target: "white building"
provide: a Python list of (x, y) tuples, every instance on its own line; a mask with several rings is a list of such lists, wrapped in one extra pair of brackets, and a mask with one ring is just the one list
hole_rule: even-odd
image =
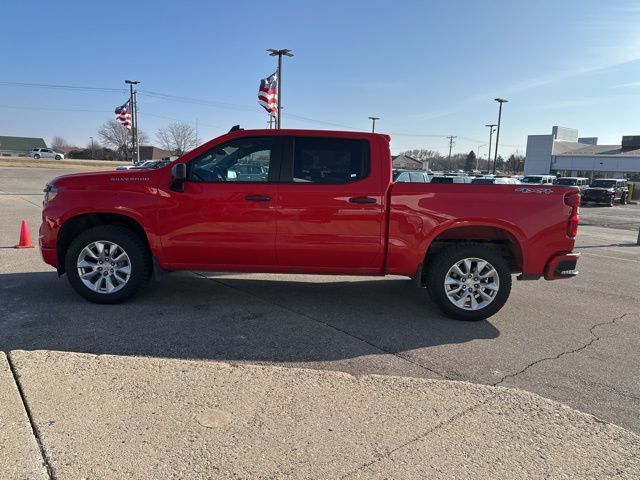
[(565, 176), (623, 178), (625, 174), (640, 173), (640, 136), (623, 136), (621, 145), (597, 145), (598, 137), (578, 137), (578, 130), (562, 127), (554, 126), (550, 135), (528, 135), (525, 168), (525, 175), (540, 174), (559, 174)]

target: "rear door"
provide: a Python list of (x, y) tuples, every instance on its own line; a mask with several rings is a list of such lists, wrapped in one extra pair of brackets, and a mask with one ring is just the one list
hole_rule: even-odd
[(276, 265), (275, 247), (277, 179), (265, 174), (242, 178), (233, 169), (238, 165), (260, 167), (259, 171), (279, 171), (281, 137), (270, 136), (266, 137), (241, 137), (214, 147), (187, 164), (187, 179), (184, 192), (174, 194), (175, 204), (165, 211), (158, 213), (164, 253), (167, 263), (181, 267), (226, 268), (234, 270), (268, 270)]
[(296, 136), (287, 138), (288, 146), (283, 162), (279, 188), (276, 245), (278, 265), (301, 271), (379, 271), (383, 264), (384, 188), (381, 184), (380, 164), (374, 162), (369, 140), (361, 138), (337, 138)]

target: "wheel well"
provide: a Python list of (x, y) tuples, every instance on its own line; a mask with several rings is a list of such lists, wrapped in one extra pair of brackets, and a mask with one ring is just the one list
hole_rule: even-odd
[(58, 271), (60, 274), (64, 273), (65, 258), (66, 252), (75, 237), (82, 232), (92, 227), (104, 225), (115, 225), (127, 228), (139, 236), (149, 250), (150, 248), (146, 233), (139, 223), (130, 217), (123, 215), (108, 213), (92, 213), (73, 217), (65, 222), (58, 233), (57, 240)]
[(497, 227), (471, 226), (457, 227), (447, 230), (436, 237), (431, 243), (425, 255), (425, 263), (436, 255), (439, 251), (455, 242), (470, 242), (483, 244), (487, 244), (498, 250), (508, 263), (512, 273), (517, 273), (522, 271), (522, 253), (518, 242), (512, 234), (505, 230)]

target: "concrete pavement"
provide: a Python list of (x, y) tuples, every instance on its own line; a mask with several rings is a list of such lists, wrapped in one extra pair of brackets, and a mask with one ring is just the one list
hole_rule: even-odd
[(370, 375), (357, 378), (344, 373), (268, 366), (232, 365), (225, 363), (38, 351), (15, 351), (10, 353), (40, 435), (54, 479), (88, 478), (234, 478), (257, 479), (288, 478), (407, 478), (637, 478), (640, 474), (640, 436), (527, 392), (458, 382)]

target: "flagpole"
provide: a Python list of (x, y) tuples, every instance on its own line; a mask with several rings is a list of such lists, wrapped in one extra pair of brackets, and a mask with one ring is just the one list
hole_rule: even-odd
[(125, 80), (125, 83), (130, 85), (130, 106), (132, 110), (132, 128), (131, 132), (132, 136), (132, 163), (138, 163), (139, 161), (138, 131), (137, 116), (137, 109), (136, 102), (133, 89), (133, 85), (136, 85), (140, 83), (140, 81)]
[(136, 157), (136, 163), (140, 163), (140, 148), (138, 136), (138, 118), (137, 95), (137, 91), (133, 91), (134, 101), (134, 105), (135, 127), (135, 135)]
[(268, 49), (270, 56), (277, 56), (278, 58), (277, 76), (278, 92), (277, 111), (276, 128), (280, 130), (281, 126), (282, 96), (282, 56), (285, 55), (291, 57), (293, 56), (293, 52), (288, 49), (282, 49), (278, 50), (274, 49)]

